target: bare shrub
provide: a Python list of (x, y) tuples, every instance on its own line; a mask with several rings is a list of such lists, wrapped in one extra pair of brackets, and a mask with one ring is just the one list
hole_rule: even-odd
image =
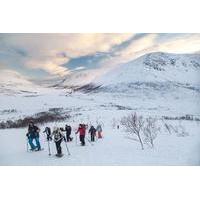
[(189, 133), (185, 131), (185, 127), (182, 125), (181, 124), (181, 120), (179, 124), (180, 125), (172, 125), (168, 123), (164, 122), (164, 120), (162, 120), (163, 122), (163, 124), (165, 128), (169, 134), (175, 133), (176, 135), (176, 136), (180, 137), (184, 137), (189, 135)]
[(172, 126), (164, 121), (164, 119), (162, 119), (162, 122), (165, 130), (171, 135), (172, 133), (172, 129), (171, 131), (172, 127)]
[(143, 140), (142, 142), (141, 133), (145, 122), (142, 116), (137, 116), (137, 114), (135, 113), (133, 114), (128, 115), (130, 116), (125, 117), (124, 116), (121, 120), (122, 127), (123, 125), (128, 133), (129, 132), (131, 134), (136, 135), (140, 143), (142, 151), (144, 149)]
[(155, 118), (150, 117), (145, 120), (145, 125), (143, 130), (144, 138), (145, 136), (144, 141), (148, 144), (150, 144), (153, 149), (154, 145), (154, 141), (156, 138), (160, 129), (157, 124), (157, 119)]

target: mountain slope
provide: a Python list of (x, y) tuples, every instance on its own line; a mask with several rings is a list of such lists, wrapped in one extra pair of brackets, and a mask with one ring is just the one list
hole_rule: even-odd
[(158, 89), (166, 89), (162, 87), (168, 87), (172, 86), (181, 87), (199, 90), (200, 82), (200, 55), (196, 54), (187, 54), (183, 55), (163, 53), (157, 52), (159, 53), (150, 53), (128, 63), (119, 66), (114, 69), (108, 73), (99, 78), (94, 84), (101, 85), (105, 89), (109, 89), (109, 87), (113, 91), (119, 92), (121, 90), (126, 91), (124, 90), (130, 91), (132, 87), (134, 88), (139, 86), (143, 87), (154, 87)]
[(45, 90), (45, 89), (33, 83), (17, 72), (12, 70), (8, 70), (4, 69), (6, 70), (1, 70), (0, 77), (0, 93), (3, 95), (7, 95), (26, 94), (36, 94), (40, 92)]

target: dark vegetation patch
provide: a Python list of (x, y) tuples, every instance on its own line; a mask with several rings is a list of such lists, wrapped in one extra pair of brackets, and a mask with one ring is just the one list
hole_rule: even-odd
[(101, 86), (101, 85), (88, 84), (83, 86), (82, 86), (78, 88), (74, 89), (74, 91), (80, 91), (84, 93), (96, 92)]
[(186, 114), (188, 115), (183, 116), (173, 117), (167, 116), (163, 116), (163, 119), (168, 120), (181, 120), (196, 121), (200, 121), (200, 118), (192, 115)]
[(62, 108), (52, 108), (47, 111), (44, 112), (40, 112), (34, 115), (25, 117), (17, 120), (13, 120), (1, 121), (0, 124), (0, 129), (13, 128), (20, 128), (27, 127), (30, 121), (32, 121), (36, 124), (42, 124), (50, 122), (53, 122), (62, 121), (70, 118), (70, 116), (69, 112), (67, 112)]
[(16, 113), (18, 111), (15, 109), (4, 109), (6, 110), (2, 110), (1, 109), (0, 114), (5, 114)]
[(113, 107), (118, 109), (116, 110), (133, 110), (131, 107), (119, 105), (117, 104), (110, 103), (109, 105), (100, 105), (100, 107), (104, 108), (108, 108)]

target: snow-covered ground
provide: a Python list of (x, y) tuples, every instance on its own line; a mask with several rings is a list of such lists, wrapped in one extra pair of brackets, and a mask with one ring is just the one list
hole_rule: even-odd
[[(104, 130), (103, 132), (104, 138), (95, 142), (93, 146), (86, 140), (86, 146), (84, 147), (76, 144), (75, 136), (73, 131), (74, 142), (68, 143), (68, 145), (71, 155), (68, 157), (64, 143), (62, 143), (62, 148), (65, 156), (61, 158), (57, 158), (53, 155), (48, 157), (48, 148), (47, 143), (43, 134), (40, 135), (41, 143), (44, 148), (44, 151), (38, 152), (26, 152), (26, 139), (25, 137), (26, 129), (10, 129), (1, 131), (0, 138), (1, 151), (0, 152), (0, 164), (3, 165), (200, 165), (200, 159), (199, 155), (200, 147), (199, 126), (194, 122), (188, 124), (187, 129), (189, 132), (189, 136), (183, 137), (179, 137), (175, 134), (170, 135), (165, 132), (159, 134), (157, 139), (155, 141), (155, 146), (154, 150), (145, 145), (145, 150), (141, 150), (139, 143), (128, 138), (122, 129), (113, 129), (112, 126), (104, 125)], [(51, 146), (52, 154), (56, 154), (55, 145), (52, 141)], [(77, 123), (71, 123), (73, 126), (74, 131)], [(59, 123), (60, 127), (65, 123)]]
[[(53, 156), (48, 156), (48, 150), (46, 141), (43, 133), (41, 133), (41, 143), (45, 151), (37, 152), (26, 152), (26, 139), (25, 135), (28, 130), (23, 128), (15, 129), (0, 129), (0, 165), (200, 165), (200, 123), (196, 121), (172, 120), (166, 122), (174, 126), (182, 125), (185, 129), (188, 135), (181, 137), (176, 133), (169, 134), (163, 127), (161, 120), (158, 121), (161, 129), (155, 141), (155, 148), (151, 148), (145, 144), (145, 149), (141, 150), (140, 145), (134, 138), (130, 138), (120, 124), (120, 120), (122, 117), (135, 112), (146, 117), (151, 116), (161, 119), (162, 116), (177, 117), (188, 115), (192, 115), (197, 118), (200, 118), (200, 83), (199, 79), (200, 69), (200, 60), (199, 55), (175, 55), (159, 53), (144, 56), (124, 65), (118, 67), (108, 73), (104, 73), (92, 82), (92, 84), (101, 85), (101, 87), (89, 93), (77, 92), (67, 93), (65, 88), (69, 78), (67, 76), (56, 89), (50, 87), (46, 88), (37, 85), (14, 73), (7, 71), (4, 72), (10, 81), (8, 83), (5, 78), (1, 78), (0, 91), (0, 121), (23, 119), (25, 117), (54, 108), (62, 108), (69, 113), (71, 117), (63, 122), (55, 122), (38, 126), (43, 130), (46, 125), (51, 127), (56, 126), (62, 127), (67, 123), (73, 126), (73, 135), (79, 123), (84, 123), (96, 125), (97, 121), (103, 125), (104, 139), (96, 141), (92, 147), (86, 139), (87, 146), (83, 147), (76, 144), (75, 140), (68, 144), (71, 152), (71, 156), (67, 156), (65, 147), (63, 142), (63, 150), (66, 155), (60, 159)], [(78, 77), (89, 77), (84, 72), (83, 76), (75, 75), (75, 82), (70, 76), (70, 82), (78, 83)], [(52, 152), (55, 153), (55, 144), (51, 143)], [(120, 130), (116, 129), (116, 125), (120, 125)], [(88, 82), (88, 78), (84, 84)]]

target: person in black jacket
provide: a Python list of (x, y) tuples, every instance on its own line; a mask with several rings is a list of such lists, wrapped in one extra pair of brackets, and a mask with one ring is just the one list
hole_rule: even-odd
[(73, 140), (73, 139), (74, 138), (70, 137), (72, 129), (71, 130), (71, 126), (67, 125), (65, 127), (67, 142), (69, 142)]
[(46, 133), (47, 139), (47, 141), (52, 141), (51, 131), (52, 130), (48, 127), (47, 126), (43, 132), (44, 133)]
[[(31, 148), (31, 150), (37, 150), (37, 151), (41, 150), (41, 147), (39, 139), (39, 135), (40, 129), (36, 126), (34, 124), (32, 120), (29, 124), (28, 129), (28, 133), (25, 135), (28, 137), (28, 141)], [(33, 140), (35, 140), (36, 146), (34, 145)]]
[(91, 126), (88, 132), (89, 133), (91, 134), (91, 141), (94, 142), (95, 141), (96, 129), (95, 130), (94, 126)]

